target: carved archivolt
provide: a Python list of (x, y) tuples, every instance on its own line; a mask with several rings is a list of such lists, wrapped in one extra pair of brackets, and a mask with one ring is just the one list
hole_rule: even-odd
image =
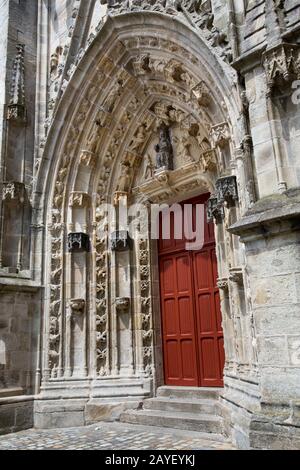
[[(186, 49), (164, 39), (142, 37), (124, 39), (119, 48), (123, 54), (126, 47), (130, 53), (130, 61), (118, 66), (107, 54), (95, 68), (90, 87), (82, 93), (82, 101), (78, 103), (75, 119), (69, 129), (63, 148), (59, 167), (56, 174), (52, 202), (52, 220), (49, 226), (51, 249), (51, 264), (48, 349), (48, 364), (51, 378), (63, 376), (63, 349), (62, 340), (65, 310), (64, 275), (64, 258), (66, 250), (66, 224), (65, 215), (68, 206), (82, 208), (92, 204), (98, 206), (111, 200), (115, 191), (131, 193), (135, 179), (147, 159), (146, 151), (158, 134), (159, 127), (163, 124), (170, 127), (170, 139), (178, 151), (178, 158), (183, 164), (170, 175), (155, 175), (155, 163), (149, 157), (145, 180), (144, 195), (147, 191), (147, 180), (154, 188), (159, 187), (158, 200), (166, 200), (172, 186), (177, 193), (199, 188), (205, 179), (203, 175), (208, 174), (207, 181), (215, 176), (218, 166), (218, 154), (212, 149), (211, 134), (211, 108), (215, 93), (210, 93), (206, 82), (192, 72), (198, 61)], [(96, 370), (99, 377), (109, 375), (109, 252), (108, 239), (97, 234), (91, 248), (96, 255), (95, 261), (96, 281), (95, 293), (96, 303), (95, 321), (96, 325), (96, 345), (94, 353), (96, 358)], [(138, 247), (140, 263), (141, 311), (144, 370), (147, 376), (152, 374), (153, 360), (153, 330), (151, 304), (151, 289), (149, 240), (141, 240)], [(88, 193), (69, 188), (70, 174), (76, 162), (80, 171), (90, 170), (94, 187), (94, 197), (93, 202)], [(136, 57), (132, 57), (135, 48), (139, 48), (142, 43), (165, 49), (162, 60), (147, 50), (145, 55), (136, 50)], [(179, 60), (170, 60), (175, 53), (180, 54), (185, 58), (183, 65)], [(197, 150), (197, 159), (191, 149), (193, 144)], [(224, 118), (222, 109), (219, 113), (219, 123)], [(210, 190), (209, 184), (205, 183), (205, 189)], [(85, 124), (89, 117), (90, 128)], [(86, 310), (91, 302), (87, 301)], [(186, 67), (189, 62), (192, 68)]]

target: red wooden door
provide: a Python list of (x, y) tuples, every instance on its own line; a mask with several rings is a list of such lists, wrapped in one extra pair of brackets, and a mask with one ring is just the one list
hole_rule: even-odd
[[(224, 353), (219, 294), (217, 287), (217, 264), (215, 252), (215, 244), (213, 224), (207, 224), (205, 219), (205, 242), (203, 248), (199, 251), (185, 251), (185, 239), (176, 240), (171, 236), (170, 240), (159, 240), (159, 258), (161, 301), (163, 340), (165, 381), (166, 385), (216, 387), (223, 386)], [(185, 203), (193, 204), (196, 212), (196, 204), (204, 204), (210, 195), (206, 195)], [(171, 234), (173, 234), (174, 225), (172, 217), (171, 222)]]

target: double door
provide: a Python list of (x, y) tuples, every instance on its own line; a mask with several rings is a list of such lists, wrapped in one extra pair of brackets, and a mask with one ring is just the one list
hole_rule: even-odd
[[(179, 240), (172, 237), (168, 240), (160, 239), (159, 244), (159, 262), (163, 342), (165, 384), (173, 386), (223, 387), (224, 347), (219, 292), (217, 285), (217, 269), (216, 250), (213, 224), (208, 224), (205, 217), (202, 221), (204, 225), (204, 245), (199, 251), (187, 251), (184, 236)], [(199, 204), (205, 204), (210, 195), (205, 195), (191, 201), (186, 201), (187, 204), (193, 204), (193, 213), (195, 216)], [(174, 223), (171, 223), (171, 235), (174, 234)]]

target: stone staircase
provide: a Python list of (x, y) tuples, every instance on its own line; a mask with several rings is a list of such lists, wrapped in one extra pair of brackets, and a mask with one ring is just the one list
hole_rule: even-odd
[(202, 433), (204, 438), (224, 441), (223, 430), (223, 420), (220, 415), (219, 398), (221, 389), (211, 388), (177, 387), (169, 387), (165, 386), (158, 389), (156, 398), (144, 400), (141, 410), (131, 410), (127, 411), (120, 416), (120, 421), (126, 423), (170, 428), (190, 431), (194, 431)]

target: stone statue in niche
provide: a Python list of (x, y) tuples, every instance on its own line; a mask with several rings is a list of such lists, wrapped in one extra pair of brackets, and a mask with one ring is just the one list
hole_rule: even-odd
[(182, 163), (185, 164), (193, 163), (194, 161), (190, 151), (191, 143), (189, 133), (186, 129), (180, 136), (174, 136), (173, 141), (176, 146), (176, 153)]
[(171, 141), (170, 133), (170, 129), (164, 124), (162, 124), (159, 129), (159, 144), (155, 146), (155, 150), (157, 154), (156, 159), (156, 170), (165, 170), (169, 171), (173, 170), (173, 164), (174, 166), (173, 157), (173, 149)]
[(155, 167), (150, 156), (151, 155), (147, 155), (146, 160), (146, 164), (145, 168), (144, 179), (147, 180), (153, 178), (155, 169)]

